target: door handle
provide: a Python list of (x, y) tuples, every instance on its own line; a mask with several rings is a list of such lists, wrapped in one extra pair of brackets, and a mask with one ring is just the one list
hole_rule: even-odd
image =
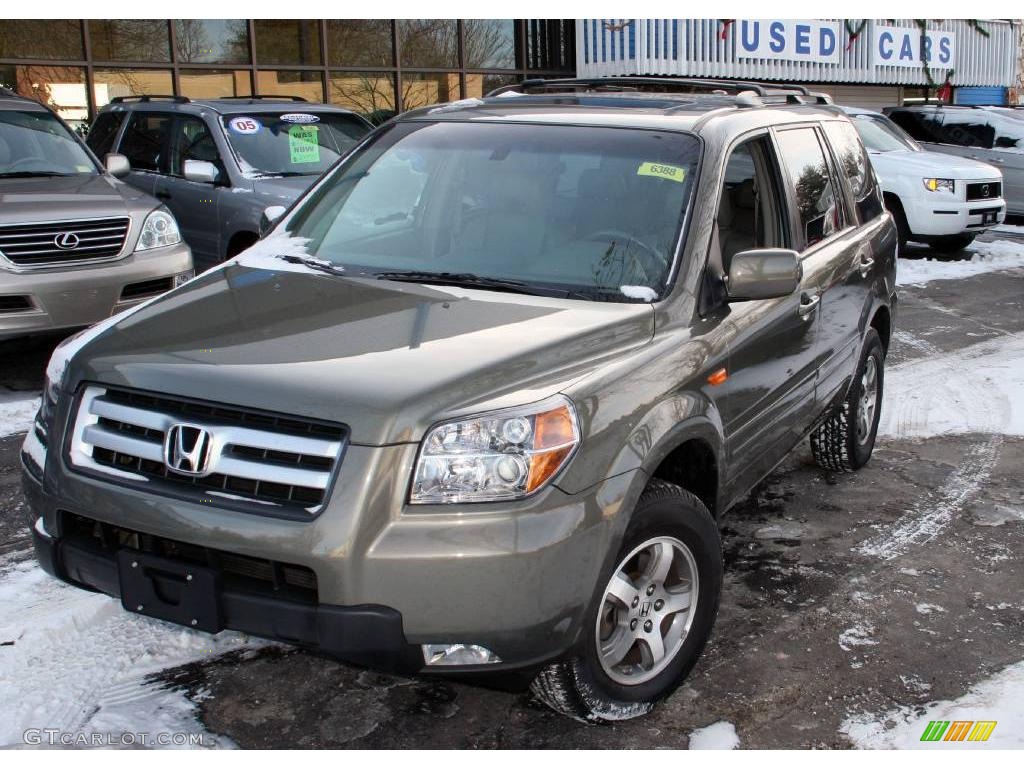
[(169, 191), (165, 190), (160, 190), (155, 193), (155, 197), (162, 200), (167, 200), (171, 199), (171, 195)]
[(867, 277), (875, 262), (873, 258), (871, 258), (866, 254), (861, 254), (860, 259), (859, 270), (862, 277)]
[(801, 317), (805, 319), (809, 318), (817, 308), (821, 298), (820, 294), (809, 294), (805, 293), (801, 295), (800, 304), (798, 308), (798, 312)]

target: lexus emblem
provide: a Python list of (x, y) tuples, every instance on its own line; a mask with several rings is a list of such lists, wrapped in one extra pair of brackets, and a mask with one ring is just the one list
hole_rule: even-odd
[(988, 184), (984, 184), (981, 188), (981, 192), (983, 197), (988, 197), (990, 192), (990, 188)]
[(57, 248), (64, 250), (71, 250), (77, 248), (80, 243), (79, 237), (74, 232), (65, 232), (55, 236), (54, 243)]
[(204, 427), (180, 423), (171, 425), (166, 434), (164, 444), (164, 462), (171, 471), (188, 476), (203, 476), (209, 473), (212, 442), (211, 434)]

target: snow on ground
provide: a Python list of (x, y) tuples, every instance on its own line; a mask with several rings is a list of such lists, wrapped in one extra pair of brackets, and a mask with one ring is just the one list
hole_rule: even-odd
[(183, 664), (209, 659), (228, 651), (255, 648), (263, 644), (235, 631), (212, 636), (126, 613), (117, 599), (73, 588), (47, 575), (35, 563), (20, 563), (0, 573), (0, 699), (0, 746), (22, 744), (25, 730), (51, 728), (72, 734), (173, 733), (203, 734), (203, 746), (233, 746), (229, 740), (205, 732), (195, 716), (195, 707), (183, 694), (146, 679), (148, 675)]
[(40, 403), (40, 396), (23, 393), (0, 393), (0, 437), (26, 432), (31, 425)]
[(726, 721), (720, 721), (692, 732), (689, 737), (689, 750), (730, 750), (738, 748), (740, 743), (734, 725)]
[(989, 242), (976, 241), (968, 249), (974, 252), (970, 260), (965, 261), (899, 258), (897, 268), (897, 285), (917, 285), (936, 280), (960, 279), (988, 272), (1024, 267), (1024, 243), (1007, 240), (998, 240)]
[[(867, 714), (851, 717), (844, 722), (841, 729), (856, 747), (864, 749), (925, 748), (1014, 749), (1024, 748), (1024, 662), (1020, 662), (977, 684), (958, 700), (933, 702), (921, 707), (901, 707), (880, 716)], [(921, 742), (920, 738), (929, 722), (934, 720), (943, 721), (996, 721), (997, 724), (987, 742)]]

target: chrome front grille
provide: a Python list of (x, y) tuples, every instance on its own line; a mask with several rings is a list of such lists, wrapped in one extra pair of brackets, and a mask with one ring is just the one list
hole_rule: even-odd
[(130, 225), (129, 217), (103, 219), (79, 220), (6, 226), (0, 227), (0, 253), (9, 261), (17, 266), (28, 268), (79, 263), (110, 259), (118, 256), (123, 249)]
[[(89, 385), (82, 394), (72, 432), (69, 460), (78, 469), (167, 493), (221, 506), (244, 507), (250, 512), (306, 516), (318, 513), (327, 493), (347, 439), (347, 429), (343, 426), (161, 395)], [(201, 466), (175, 462), (174, 442), (182, 426), (205, 433)]]

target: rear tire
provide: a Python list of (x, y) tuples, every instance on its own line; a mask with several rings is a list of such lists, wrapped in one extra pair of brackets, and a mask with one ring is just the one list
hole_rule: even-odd
[(877, 433), (884, 387), (884, 352), (877, 332), (871, 327), (866, 336), (856, 374), (845, 399), (811, 434), (810, 443), (813, 457), (816, 463), (823, 468), (835, 472), (853, 472), (865, 465), (871, 456)]
[(541, 671), (530, 687), (537, 698), (558, 712), (585, 722), (611, 722), (641, 717), (676, 689), (694, 666), (711, 632), (717, 613), (723, 575), (721, 540), (716, 521), (698, 497), (677, 486), (655, 478), (641, 495), (619, 552), (610, 570), (602, 575), (601, 587), (586, 614), (584, 637), (573, 658), (553, 663)]
[(935, 238), (928, 243), (929, 247), (934, 251), (941, 254), (953, 254), (962, 250), (971, 244), (975, 240), (976, 234), (962, 234), (958, 235)]

